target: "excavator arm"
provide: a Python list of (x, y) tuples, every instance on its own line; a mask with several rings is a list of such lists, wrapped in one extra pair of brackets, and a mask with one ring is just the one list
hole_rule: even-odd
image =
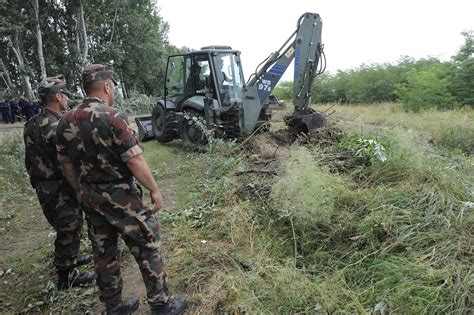
[(244, 95), (243, 108), (241, 112), (241, 130), (244, 135), (249, 134), (253, 131), (264, 103), (287, 69), (290, 63), (294, 60), (293, 102), (295, 111), (289, 125), (305, 132), (313, 128), (321, 126), (324, 122), (322, 115), (313, 111), (309, 106), (311, 99), (311, 89), (314, 78), (325, 71), (325, 62), (321, 37), (322, 22), (320, 16), (315, 13), (305, 13), (298, 20), (296, 29), (279, 49), (262, 62), (255, 73), (251, 75), (244, 89)]

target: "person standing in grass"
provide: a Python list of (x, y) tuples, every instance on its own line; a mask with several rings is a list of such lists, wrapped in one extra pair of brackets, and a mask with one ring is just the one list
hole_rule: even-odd
[(94, 272), (86, 272), (71, 280), (71, 271), (76, 267), (92, 262), (92, 255), (79, 256), (80, 242), (82, 232), (83, 218), (74, 190), (64, 177), (57, 159), (56, 142), (56, 130), (61, 111), (65, 110), (69, 97), (70, 92), (66, 89), (66, 84), (62, 75), (43, 80), (39, 85), (38, 92), (42, 100), (42, 107), (41, 112), (27, 122), (24, 129), (25, 157), (25, 165), (30, 178), (31, 185), (36, 189), (37, 196), (45, 216), (47, 220), (56, 232), (54, 263), (57, 269), (58, 277), (58, 289), (64, 289), (93, 281), (96, 277)]
[(10, 108), (8, 101), (4, 101), (6, 100), (4, 98), (0, 96), (0, 113), (1, 111), (3, 121), (7, 124), (9, 123), (11, 119), (10, 117), (11, 113)]
[[(124, 114), (112, 107), (115, 97), (115, 82), (112, 69), (108, 65), (94, 64), (85, 67), (82, 76), (84, 90), (87, 96), (82, 103), (64, 115), (58, 126), (58, 156), (66, 176), (77, 192), (87, 219), (93, 248), (95, 267), (98, 276), (97, 281), (100, 291), (100, 299), (106, 306), (107, 314), (130, 314), (140, 307), (138, 298), (134, 297), (123, 300), (121, 294), (123, 286), (118, 255), (118, 235), (122, 237), (139, 266), (146, 287), (148, 302), (153, 314), (182, 314), (187, 306), (186, 299), (169, 299), (167, 276), (162, 258), (162, 244), (160, 238), (160, 225), (154, 213), (162, 207), (162, 196), (143, 155), (143, 150), (136, 140)], [(153, 208), (146, 207), (142, 200), (142, 191), (136, 180), (149, 190)]]

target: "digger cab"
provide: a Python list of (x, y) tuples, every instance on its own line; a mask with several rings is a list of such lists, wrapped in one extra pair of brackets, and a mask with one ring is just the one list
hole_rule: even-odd
[(242, 92), (244, 81), (240, 59), (240, 52), (232, 49), (227, 46), (210, 46), (202, 48), (202, 50), (181, 55), (170, 56), (168, 60), (165, 83), (165, 100), (167, 108), (174, 108), (177, 112), (181, 112), (187, 108), (198, 110), (204, 110), (204, 101), (205, 97), (213, 99), (213, 110), (225, 107), (242, 104)]

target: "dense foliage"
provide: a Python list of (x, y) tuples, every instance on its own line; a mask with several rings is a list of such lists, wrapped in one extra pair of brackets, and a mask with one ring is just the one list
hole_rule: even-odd
[(136, 1), (116, 0), (111, 1), (91, 0), (32, 0), (26, 1), (0, 0), (0, 13), (2, 17), (0, 24), (0, 57), (6, 69), (1, 71), (0, 90), (6, 96), (17, 96), (21, 93), (28, 94), (33, 92), (42, 75), (40, 64), (41, 55), (39, 51), (34, 2), (38, 1), (38, 17), (39, 27), (42, 37), (42, 45), (46, 74), (49, 76), (61, 73), (65, 75), (68, 83), (74, 91), (80, 91), (79, 79), (83, 66), (89, 63), (99, 63), (108, 62), (113, 63), (121, 89), (125, 97), (133, 91), (150, 95), (159, 95), (162, 91), (166, 59), (169, 54), (175, 54), (180, 50), (169, 44), (167, 37), (169, 26), (161, 17), (155, 0), (140, 0)]
[[(474, 104), (474, 32), (462, 32), (465, 38), (465, 42), (456, 55), (448, 62), (442, 62), (435, 58), (415, 60), (409, 57), (404, 57), (395, 64), (381, 64), (363, 65), (358, 68), (345, 71), (340, 70), (335, 74), (324, 74), (316, 78), (312, 93), (314, 102), (324, 103), (335, 102), (352, 104), (359, 103), (401, 102), (406, 110), (418, 111), (427, 108), (449, 109), (458, 106)], [(273, 91), (280, 99), (291, 99), (292, 91), (292, 82), (283, 82)]]

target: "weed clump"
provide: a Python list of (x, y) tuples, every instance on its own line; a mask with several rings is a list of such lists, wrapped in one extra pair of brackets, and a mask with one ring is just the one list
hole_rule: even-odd
[(458, 149), (467, 154), (472, 155), (474, 154), (474, 125), (472, 121), (464, 124), (452, 125), (448, 123), (442, 123), (439, 129), (435, 131), (434, 136), (434, 141), (439, 145), (452, 149)]
[(273, 186), (271, 196), (274, 208), (280, 217), (292, 218), (297, 227), (301, 226), (304, 229), (312, 229), (316, 226), (322, 224), (327, 224), (335, 212), (335, 200), (342, 187), (342, 182), (322, 168), (318, 166), (314, 158), (308, 150), (302, 147), (294, 149), (284, 161), (284, 167), (277, 181)]
[(0, 167), (0, 219), (12, 216), (17, 216), (17, 219), (21, 219), (20, 217), (26, 214), (15, 211), (22, 206), (25, 200), (32, 201), (31, 187), (24, 163), (24, 146), (21, 137), (16, 137), (2, 143), (0, 147), (0, 159), (3, 163)]
[[(281, 161), (282, 172), (272, 188), (271, 197), (272, 213), (279, 219), (271, 225), (280, 232), (286, 246), (295, 250), (286, 250), (286, 255), (293, 258), (295, 268), (306, 272), (308, 278), (318, 276), (337, 284), (330, 286), (332, 296), (341, 296), (341, 289), (355, 304), (336, 304), (336, 310), (351, 312), (364, 310), (368, 311), (381, 302), (392, 311), (404, 313), (440, 313), (465, 311), (472, 302), (469, 297), (470, 286), (462, 279), (473, 276), (468, 260), (473, 258), (469, 233), (473, 220), (472, 210), (466, 213), (466, 206), (472, 198), (470, 176), (448, 167), (449, 161), (437, 154), (412, 133), (401, 133), (389, 136), (379, 133), (370, 142), (360, 136), (343, 139), (339, 149), (352, 153), (353, 166), (342, 173), (328, 172), (327, 165), (318, 164), (328, 152), (334, 154), (334, 150), (303, 149), (299, 147), (293, 147), (287, 158)], [(324, 279), (317, 288), (325, 286)], [(324, 311), (332, 310), (323, 306)]]

